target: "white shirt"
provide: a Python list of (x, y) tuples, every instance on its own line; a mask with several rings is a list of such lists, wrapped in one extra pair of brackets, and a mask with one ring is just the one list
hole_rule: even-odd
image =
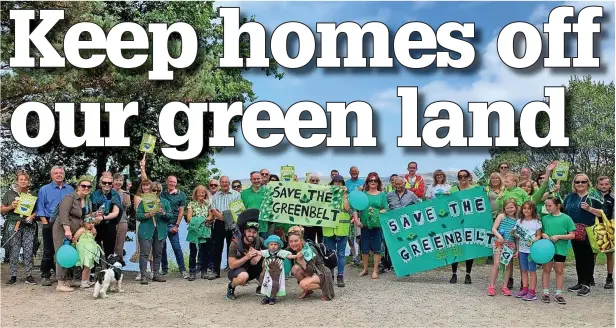
[[(542, 228), (542, 223), (538, 220), (525, 220), (521, 219), (523, 220), (518, 220), (518, 224), (527, 231), (529, 235), (535, 236), (537, 231), (538, 230)], [(520, 252), (528, 254), (530, 253), (530, 246), (528, 242), (529, 241), (526, 241), (520, 240), (519, 249)]]
[(438, 184), (435, 186), (430, 185), (430, 186), (426, 194), (426, 198), (431, 199), (441, 195), (448, 191), (452, 188), (449, 184)]

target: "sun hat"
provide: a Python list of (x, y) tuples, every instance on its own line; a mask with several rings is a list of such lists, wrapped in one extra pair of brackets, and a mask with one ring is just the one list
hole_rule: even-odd
[(280, 249), (281, 248), (284, 246), (280, 237), (276, 235), (271, 235), (264, 241), (265, 246), (269, 246), (270, 243), (275, 242), (273, 243), (278, 243)]

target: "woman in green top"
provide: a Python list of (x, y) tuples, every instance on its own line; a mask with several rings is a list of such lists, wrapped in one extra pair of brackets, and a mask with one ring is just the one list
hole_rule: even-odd
[[(541, 190), (539, 189), (535, 191), (535, 194), (540, 195), (540, 198), (536, 197), (537, 203), (536, 201), (537, 207), (537, 213), (541, 219), (542, 218), (549, 213), (545, 206), (545, 200), (551, 196), (556, 197), (560, 199), (559, 191), (560, 189), (560, 183), (559, 179), (550, 189), (550, 181), (548, 180), (548, 187), (549, 189), (541, 194)], [(537, 177), (536, 181), (536, 185), (541, 186), (546, 179), (546, 174), (542, 174)], [(548, 175), (547, 179), (551, 179)]]
[[(476, 186), (472, 184), (472, 175), (467, 169), (463, 169), (458, 172), (457, 176), (459, 185), (451, 188), (449, 193), (453, 193), (456, 192), (470, 189), (476, 187)], [(466, 274), (464, 284), (471, 284), (472, 280), (470, 275), (474, 261), (472, 260), (466, 260)], [(452, 271), (452, 276), (449, 282), (453, 284), (457, 283), (457, 275), (458, 263), (454, 263), (451, 265)]]
[(363, 187), (363, 192), (367, 195), (369, 202), (368, 208), (359, 212), (360, 221), (357, 225), (361, 228), (360, 245), (362, 256), (363, 271), (358, 276), (363, 276), (367, 275), (368, 269), (368, 265), (370, 250), (374, 255), (372, 279), (378, 279), (378, 266), (381, 260), (382, 245), (382, 234), (379, 213), (385, 213), (388, 207), (386, 193), (382, 191), (382, 182), (376, 172), (370, 172), (367, 177)]
[[(337, 175), (332, 178), (330, 185), (341, 187), (344, 193), (342, 210), (336, 217), (339, 225), (335, 228), (329, 228), (323, 227), (323, 240), (326, 247), (336, 252), (338, 261), (337, 266), (337, 283), (338, 287), (344, 287), (344, 270), (346, 262), (345, 252), (350, 229), (350, 214), (349, 216), (350, 205), (348, 199), (348, 195), (343, 176)], [(331, 268), (332, 278), (334, 274), (334, 269)]]
[(194, 281), (196, 273), (196, 264), (197, 251), (199, 255), (198, 261), (201, 271), (201, 279), (207, 279), (207, 268), (211, 256), (213, 243), (211, 240), (211, 227), (214, 220), (214, 216), (210, 210), (211, 198), (210, 194), (206, 187), (202, 185), (198, 185), (194, 190), (192, 195), (192, 199), (187, 205), (187, 211), (186, 220), (188, 224), (188, 229), (187, 240), (189, 243), (189, 281)]
[(6, 284), (15, 284), (17, 281), (17, 275), (21, 248), (23, 247), (23, 255), (24, 269), (26, 277), (25, 284), (36, 285), (36, 282), (32, 276), (33, 260), (33, 252), (36, 228), (36, 224), (34, 224), (35, 212), (29, 216), (25, 217), (15, 213), (19, 203), (19, 197), (21, 193), (36, 196), (29, 191), (30, 183), (30, 176), (24, 171), (19, 171), (16, 175), (17, 190), (9, 189), (2, 198), (1, 214), (5, 216), (8, 235), (3, 236), (5, 240), (10, 238), (10, 251), (9, 258), (11, 278), (7, 280)]
[(158, 211), (153, 211), (145, 212), (143, 199), (137, 208), (136, 216), (136, 220), (140, 222), (138, 232), (138, 236), (140, 251), (139, 264), (141, 275), (141, 284), (145, 285), (148, 284), (146, 272), (148, 260), (148, 256), (151, 249), (154, 262), (152, 280), (158, 282), (165, 282), (166, 280), (161, 277), (159, 270), (161, 262), (163, 242), (167, 239), (167, 223), (176, 219), (172, 212), (170, 203), (167, 200), (159, 198), (162, 191), (162, 185), (158, 182), (152, 182), (150, 191), (156, 194), (158, 201)]

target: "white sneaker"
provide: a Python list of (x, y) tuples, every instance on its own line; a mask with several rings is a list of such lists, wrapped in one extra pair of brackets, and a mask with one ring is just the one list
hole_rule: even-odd
[(139, 272), (136, 277), (135, 279), (136, 281), (140, 281), (142, 279), (141, 276), (141, 272)]
[(183, 279), (187, 279), (189, 278), (189, 274), (188, 273), (184, 271), (184, 272), (181, 273), (183, 278)]
[(150, 280), (153, 279), (154, 273), (150, 271), (147, 272), (147, 273), (149, 277)]
[(81, 281), (80, 288), (84, 289), (89, 288), (91, 287), (91, 283), (90, 285), (89, 281)]

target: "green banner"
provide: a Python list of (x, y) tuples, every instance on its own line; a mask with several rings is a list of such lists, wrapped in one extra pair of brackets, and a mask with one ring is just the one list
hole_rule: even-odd
[(436, 268), (458, 262), (492, 255), (492, 245), (495, 240), (491, 230), (493, 224), (489, 200), (483, 188), (473, 188), (467, 190), (454, 193), (385, 213), (380, 216), (381, 224), (389, 253), (397, 276), (400, 277)]
[(317, 185), (295, 182), (278, 182), (274, 181), (269, 183), (266, 187), (266, 191), (261, 205), (259, 220), (278, 223), (292, 224), (306, 226), (318, 226), (335, 228), (338, 224), (338, 220), (337, 216), (342, 210), (342, 201), (343, 193), (340, 187), (336, 187), (327, 185)]

